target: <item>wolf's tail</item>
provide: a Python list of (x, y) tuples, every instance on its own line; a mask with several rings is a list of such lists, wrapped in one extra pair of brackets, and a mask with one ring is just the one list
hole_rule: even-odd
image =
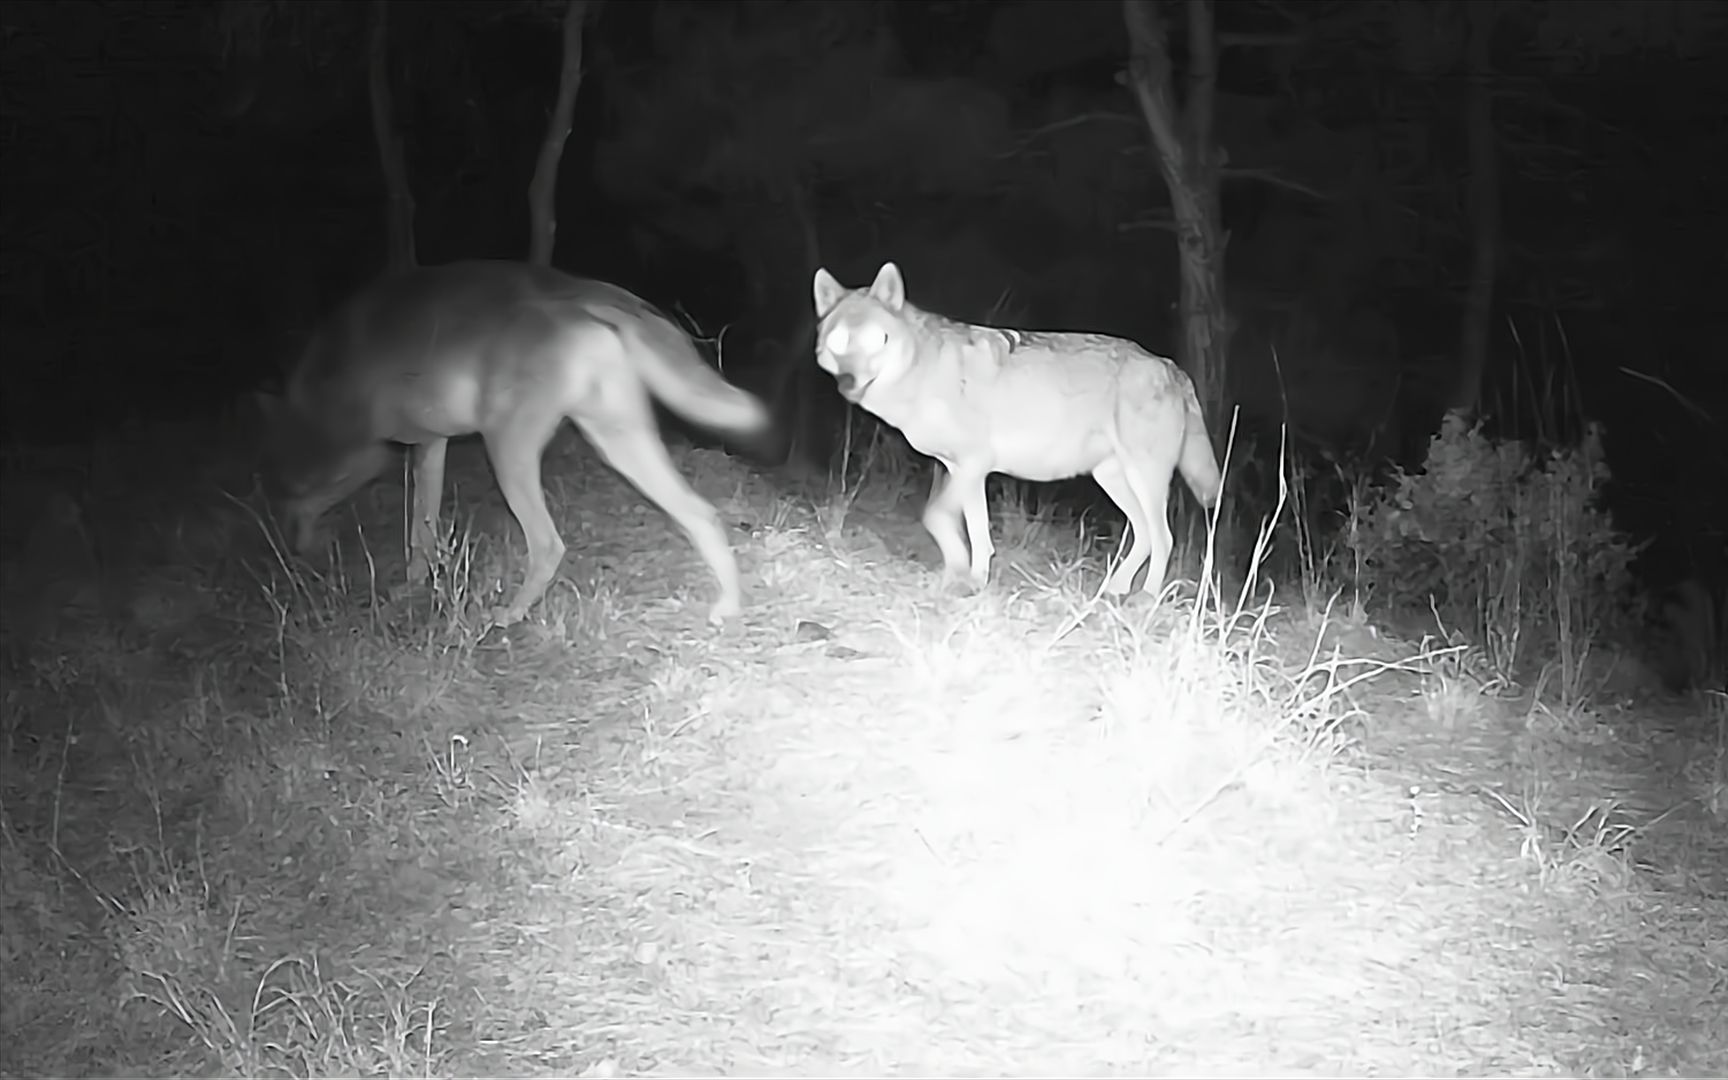
[(1216, 505), (1221, 494), (1223, 479), (1206, 427), (1204, 416), (1191, 383), (1188, 389), (1185, 413), (1184, 437), (1178, 460), (1178, 470), (1197, 500), (1209, 511)]
[(760, 436), (771, 426), (771, 415), (766, 405), (754, 395), (733, 385), (703, 361), (689, 337), (666, 317), (644, 304), (641, 311), (618, 311), (617, 325), (630, 359), (654, 398), (685, 419), (720, 432), (741, 436)]

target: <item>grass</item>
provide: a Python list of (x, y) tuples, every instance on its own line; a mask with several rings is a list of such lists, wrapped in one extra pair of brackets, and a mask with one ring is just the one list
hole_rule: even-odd
[(1099, 597), (1105, 558), (1092, 530), (994, 498), (999, 550), (991, 588), (970, 598), (939, 593), (915, 511), (928, 471), (847, 467), (826, 492), (789, 493), (719, 453), (688, 451), (679, 464), (730, 523), (752, 596), (744, 619), (719, 633), (703, 622), (712, 582), (665, 520), (568, 437), (548, 455), (548, 487), (572, 554), (531, 624), (484, 636), (478, 615), (521, 570), (520, 545), (473, 447), (451, 455), (458, 514), (434, 587), (392, 604), (401, 489), (382, 485), (332, 517), (333, 558), (296, 564), (269, 545), (250, 502), (162, 488), (155, 462), (130, 447), (105, 490), (83, 504), (9, 480), (0, 800), (0, 1072), (269, 1075), (1697, 1075), (1728, 1070), (1726, 699), (1632, 694), (1587, 703), (1568, 686), (1534, 694), (1498, 679), (1483, 647), (1459, 637), (1402, 640), (1324, 583), (1249, 581), (1221, 596), (1198, 549), (1177, 560), (1192, 579), (1156, 604)]

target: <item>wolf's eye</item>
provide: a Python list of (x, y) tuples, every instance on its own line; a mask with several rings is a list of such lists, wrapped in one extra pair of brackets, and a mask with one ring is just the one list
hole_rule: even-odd
[(868, 354), (872, 354), (883, 350), (888, 342), (888, 334), (884, 328), (877, 326), (869, 326), (859, 334), (857, 344), (858, 351)]

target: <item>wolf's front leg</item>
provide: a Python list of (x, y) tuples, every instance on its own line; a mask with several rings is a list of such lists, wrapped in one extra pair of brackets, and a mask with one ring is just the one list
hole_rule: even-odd
[(970, 583), (974, 589), (982, 589), (987, 585), (994, 549), (990, 533), (990, 522), (987, 504), (985, 479), (980, 479), (977, 483), (967, 488), (963, 505), (963, 516), (971, 554)]
[(412, 518), (409, 531), (410, 557), (406, 576), (408, 589), (417, 586), (430, 575), (433, 557), (439, 542), (438, 521), (448, 439), (435, 439), (411, 448), (413, 472)]
[[(943, 584), (945, 588), (972, 589), (981, 584), (975, 560), (968, 558), (967, 548), (962, 536), (961, 523), (964, 508), (970, 500), (972, 487), (977, 486), (982, 498), (982, 483), (974, 485), (971, 475), (958, 472), (949, 464), (947, 480), (926, 507), (922, 522), (942, 552), (944, 565)], [(989, 551), (987, 546), (983, 567), (984, 575), (987, 579)]]

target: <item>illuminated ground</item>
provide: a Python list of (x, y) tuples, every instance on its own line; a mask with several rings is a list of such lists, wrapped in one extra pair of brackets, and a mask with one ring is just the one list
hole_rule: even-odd
[[(1573, 714), (1485, 690), (1465, 653), (1401, 643), (1340, 603), (1329, 612), (1282, 588), (1273, 610), (1094, 605), (1097, 568), (1071, 566), (1075, 537), (1009, 521), (992, 591), (969, 600), (938, 596), (915, 525), (867, 493), (842, 519), (714, 454), (687, 454), (683, 466), (732, 526), (753, 596), (744, 623), (716, 635), (701, 622), (711, 584), (681, 538), (570, 438), (548, 466), (572, 557), (538, 624), (476, 644), (430, 595), (386, 615), (368, 616), (366, 561), (344, 516), (345, 574), (292, 584), (270, 564), (242, 507), (151, 498), (162, 526), (81, 557), (75, 522), (43, 527), (8, 567), (1, 956), (7, 1075), (46, 1072), (439, 1075), (1695, 1075), (1728, 1072), (1728, 820), (1718, 707), (1619, 690)], [(485, 467), (453, 454), (457, 505), (478, 510), (475, 581), (519, 572)], [(399, 491), (376, 490), (364, 515), (370, 537), (392, 537)]]

